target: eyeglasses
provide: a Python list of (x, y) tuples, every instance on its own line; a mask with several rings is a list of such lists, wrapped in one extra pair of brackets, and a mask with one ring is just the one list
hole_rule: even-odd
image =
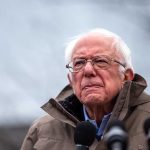
[(110, 68), (113, 62), (117, 63), (125, 68), (126, 67), (125, 64), (122, 63), (114, 59), (104, 55), (105, 56), (101, 56), (90, 59), (81, 58), (77, 58), (73, 60), (73, 61), (66, 65), (66, 69), (67, 67), (71, 73), (76, 72), (82, 71), (85, 66), (86, 66), (87, 62), (91, 62), (91, 63), (94, 68), (94, 69), (98, 70), (101, 69), (105, 70), (109, 68), (109, 66)]

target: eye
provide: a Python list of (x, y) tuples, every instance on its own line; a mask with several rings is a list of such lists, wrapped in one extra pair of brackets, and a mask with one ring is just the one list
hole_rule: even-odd
[(74, 67), (76, 67), (84, 65), (86, 61), (84, 60), (86, 59), (78, 59), (74, 61)]
[(95, 66), (96, 67), (104, 69), (109, 67), (110, 63), (110, 60), (104, 57), (105, 58), (95, 58), (93, 61), (93, 62)]
[(94, 61), (94, 62), (100, 64), (98, 63), (102, 64), (100, 63), (104, 64), (102, 63), (106, 64), (104, 63), (108, 64), (110, 62), (105, 58), (96, 58)]

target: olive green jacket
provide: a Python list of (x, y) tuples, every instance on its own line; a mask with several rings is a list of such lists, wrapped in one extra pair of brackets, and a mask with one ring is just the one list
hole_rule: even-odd
[[(73, 93), (73, 92), (70, 86), (66, 86), (61, 92), (55, 99), (51, 99), (44, 105), (41, 107), (49, 114), (37, 120), (36, 120), (30, 128), (26, 136), (22, 145), (21, 150), (75, 150), (74, 137), (74, 130), (76, 126), (79, 122), (84, 120), (83, 113), (82, 105)], [(146, 150), (147, 145), (145, 136), (143, 130), (143, 123), (146, 118), (150, 117), (150, 96), (143, 92), (147, 85), (145, 80), (140, 76), (136, 74), (133, 81), (127, 81), (117, 97), (115, 105), (113, 109), (112, 114), (108, 122), (108, 124), (114, 119), (122, 120), (125, 124), (128, 132), (129, 139), (128, 150)], [(99, 141), (95, 140), (89, 149), (92, 150), (106, 150), (106, 146), (102, 138), (100, 141)]]

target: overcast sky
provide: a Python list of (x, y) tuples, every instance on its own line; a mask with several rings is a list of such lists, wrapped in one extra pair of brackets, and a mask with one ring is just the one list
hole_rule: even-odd
[[(128, 1), (106, 0), (93, 1), (89, 0), (78, 1), (68, 0), (20, 0), (0, 0), (0, 97), (1, 101), (0, 112), (0, 118), (1, 122), (13, 121), (17, 119), (19, 122), (31, 121), (42, 114), (44, 113), (40, 108), (41, 105), (48, 101), (49, 98), (56, 96), (59, 92), (68, 82), (66, 76), (66, 72), (64, 58), (64, 53), (65, 43), (72, 37), (79, 34), (94, 28), (100, 27), (105, 28), (114, 32), (121, 36), (131, 49), (134, 67), (136, 72), (144, 76), (150, 86), (150, 58), (149, 60), (150, 52), (150, 26), (149, 28), (150, 20), (150, 5), (148, 1), (136, 1), (132, 0), (129, 4)], [(148, 87), (146, 92), (150, 92), (150, 87)]]

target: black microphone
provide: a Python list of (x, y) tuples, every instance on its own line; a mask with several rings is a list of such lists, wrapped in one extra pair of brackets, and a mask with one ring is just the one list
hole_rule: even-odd
[(96, 130), (95, 126), (91, 123), (87, 121), (88, 122), (84, 122), (84, 121), (82, 122), (78, 124), (77, 124), (74, 135), (74, 141), (76, 145), (76, 150), (89, 150), (89, 146), (92, 145), (93, 142), (96, 136)]
[(145, 120), (143, 128), (146, 136), (147, 136), (148, 150), (150, 150), (150, 118), (149, 118)]
[(128, 140), (128, 136), (126, 132), (125, 127), (123, 123), (124, 122), (118, 121), (120, 120), (116, 120), (114, 121), (113, 121), (108, 125), (107, 132), (104, 136), (104, 140), (106, 143), (108, 150), (127, 150)]

